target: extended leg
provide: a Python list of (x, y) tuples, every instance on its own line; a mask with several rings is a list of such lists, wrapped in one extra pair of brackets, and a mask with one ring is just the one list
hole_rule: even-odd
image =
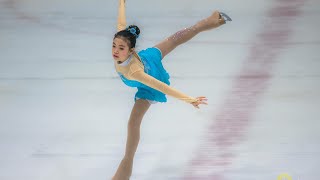
[(182, 44), (193, 38), (194, 36), (203, 31), (209, 30), (218, 27), (223, 24), (225, 24), (225, 20), (221, 16), (219, 12), (215, 11), (212, 15), (198, 22), (194, 25), (188, 28), (186, 28), (177, 32), (155, 46), (161, 50), (163, 58), (174, 49), (181, 44)]
[(125, 155), (119, 166), (117, 171), (112, 180), (128, 180), (131, 175), (133, 166), (133, 161), (135, 153), (137, 149), (140, 138), (140, 127), (143, 117), (147, 111), (150, 106), (150, 104), (147, 100), (141, 99), (136, 100), (136, 101), (132, 110), (128, 124), (128, 131), (126, 148)]

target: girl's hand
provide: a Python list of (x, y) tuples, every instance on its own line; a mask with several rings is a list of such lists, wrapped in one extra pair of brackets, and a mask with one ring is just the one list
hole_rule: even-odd
[(191, 103), (194, 107), (199, 109), (199, 105), (202, 104), (208, 105), (207, 104), (206, 100), (207, 102), (207, 98), (203, 96), (195, 98), (198, 100), (195, 102)]

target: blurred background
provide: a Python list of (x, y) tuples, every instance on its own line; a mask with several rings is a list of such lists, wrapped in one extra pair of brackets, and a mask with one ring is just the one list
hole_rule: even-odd
[[(190, 96), (206, 96), (210, 105), (195, 109), (190, 105), (169, 96), (166, 104), (157, 103), (151, 106), (142, 123), (141, 139), (135, 159), (132, 180), (258, 180), (271, 180), (286, 172), (294, 180), (310, 180), (319, 178), (320, 154), (320, 21), (320, 1), (316, 0), (245, 0), (241, 1), (221, 0), (186, 0), (168, 1), (127, 0), (127, 23), (139, 25), (141, 32), (137, 45), (138, 51), (150, 47), (179, 30), (192, 25), (199, 20), (208, 16), (216, 9), (231, 15), (233, 21), (217, 29), (201, 33), (189, 42), (177, 48), (162, 61), (171, 76), (171, 85)], [(115, 72), (111, 50), (111, 45), (116, 29), (118, 0), (101, 0), (0, 0), (0, 180), (64, 180), (111, 179), (124, 153), (126, 138), (127, 123), (134, 101), (135, 89), (125, 86)]]

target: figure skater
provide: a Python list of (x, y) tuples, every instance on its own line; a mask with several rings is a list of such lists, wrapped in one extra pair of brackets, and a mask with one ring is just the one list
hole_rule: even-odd
[(198, 22), (192, 26), (179, 31), (169, 37), (153, 47), (141, 51), (137, 53), (135, 50), (136, 40), (139, 36), (140, 30), (137, 26), (133, 25), (126, 27), (125, 4), (125, 0), (119, 0), (118, 22), (117, 27), (118, 32), (115, 35), (113, 40), (112, 53), (116, 70), (124, 83), (131, 87), (137, 87), (138, 91), (135, 95), (134, 101), (135, 101), (128, 123), (128, 130), (125, 154), (112, 180), (128, 180), (132, 173), (134, 156), (140, 139), (140, 128), (141, 122), (150, 105), (157, 102), (167, 102), (166, 95), (169, 95), (191, 104), (196, 108), (199, 108), (200, 103), (206, 105), (207, 98), (203, 96), (197, 97), (195, 98), (187, 95), (171, 87), (169, 80), (169, 75), (164, 68), (162, 64), (162, 59), (179, 45), (185, 43), (199, 33), (208, 30), (218, 27), (226, 23), (226, 21), (231, 21), (230, 17), (223, 13), (216, 11), (210, 16)]

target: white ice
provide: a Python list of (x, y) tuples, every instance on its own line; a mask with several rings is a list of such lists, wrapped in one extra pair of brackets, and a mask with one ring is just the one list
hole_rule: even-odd
[[(287, 173), (295, 180), (319, 180), (320, 151), (320, 0), (291, 0), (297, 2), (300, 12), (289, 25), (290, 33), (287, 44), (279, 49), (275, 49), (278, 53), (270, 70), (272, 76), (252, 109), (249, 123), (241, 131), (242, 139), (230, 146), (227, 153), (231, 153), (230, 164), (210, 167), (210, 162), (214, 161), (215, 155), (220, 150), (214, 145), (203, 146), (210, 131), (210, 126), (215, 124), (217, 115), (223, 111), (223, 104), (230, 95), (236, 79), (249, 56), (259, 33), (264, 31), (269, 20), (268, 11), (274, 7), (279, 6), (280, 0), (267, 1), (259, 0), (230, 1), (190, 0), (168, 1), (127, 0), (127, 15), (129, 24), (138, 24), (142, 32), (136, 48), (141, 49), (150, 47), (175, 32), (194, 23), (217, 9), (224, 11), (232, 17), (233, 21), (217, 29), (200, 34), (186, 44), (179, 47), (163, 60), (164, 66), (170, 74), (172, 86), (192, 96), (208, 96), (209, 105), (196, 109), (190, 105), (168, 96), (168, 103), (152, 105), (142, 123), (141, 141), (136, 155), (132, 180), (160, 180), (187, 179), (189, 173), (216, 174), (220, 176), (218, 180), (276, 180), (279, 174)], [(115, 72), (111, 52), (112, 37), (116, 31), (117, 0), (65, 0), (0, 0), (0, 180), (102, 180), (111, 179), (124, 153), (128, 117), (134, 102), (133, 98), (136, 90), (125, 86)], [(198, 153), (209, 151), (213, 154), (208, 160), (209, 166), (197, 168), (192, 165), (191, 161), (197, 158)]]

